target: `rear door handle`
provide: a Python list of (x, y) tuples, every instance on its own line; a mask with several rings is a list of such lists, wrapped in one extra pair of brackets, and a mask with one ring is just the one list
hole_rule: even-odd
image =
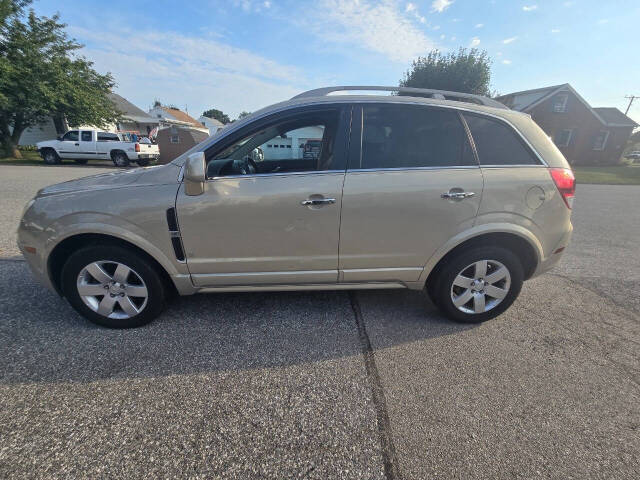
[(463, 199), (471, 197), (472, 197), (476, 194), (473, 192), (454, 192), (451, 191), (441, 194), (441, 198), (450, 199)]
[(337, 201), (333, 198), (321, 198), (317, 199), (308, 199), (301, 202), (301, 205), (306, 206), (312, 206), (329, 204), (333, 204)]

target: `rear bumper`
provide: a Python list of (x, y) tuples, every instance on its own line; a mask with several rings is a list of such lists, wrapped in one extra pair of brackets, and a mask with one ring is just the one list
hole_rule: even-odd
[(549, 271), (560, 261), (571, 239), (573, 231), (573, 227), (570, 223), (570, 228), (561, 239), (554, 247), (549, 255), (539, 263), (534, 273), (530, 278), (533, 278)]

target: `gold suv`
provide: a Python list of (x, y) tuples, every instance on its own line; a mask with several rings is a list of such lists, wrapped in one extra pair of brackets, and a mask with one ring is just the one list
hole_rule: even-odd
[[(148, 323), (160, 313), (170, 293), (285, 290), (406, 288), (425, 291), (446, 316), (457, 321), (480, 322), (500, 314), (516, 300), (524, 281), (553, 267), (567, 245), (572, 231), (570, 216), (575, 187), (573, 174), (562, 154), (528, 115), (513, 111), (488, 98), (454, 92), (392, 87), (331, 87), (310, 91), (236, 121), (167, 165), (93, 176), (44, 188), (27, 206), (19, 227), (19, 246), (37, 278), (63, 296), (87, 319), (108, 327), (132, 327)], [(360, 90), (358, 95), (333, 94)]]

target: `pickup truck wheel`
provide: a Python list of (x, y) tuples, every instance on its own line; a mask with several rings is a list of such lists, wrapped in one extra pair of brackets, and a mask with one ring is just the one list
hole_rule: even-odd
[(142, 167), (148, 166), (150, 162), (149, 159), (138, 159), (137, 162), (138, 165)]
[(83, 165), (87, 163), (89, 161), (86, 159), (74, 159), (75, 163)]
[(45, 163), (50, 165), (59, 164), (61, 163), (61, 160), (56, 151), (50, 148), (47, 149), (42, 152), (42, 157)]
[(157, 270), (145, 259), (131, 251), (118, 246), (98, 245), (83, 248), (73, 253), (66, 262), (62, 271), (62, 287), (64, 295), (75, 310), (90, 321), (109, 328), (131, 328), (141, 326), (150, 322), (160, 314), (165, 304), (165, 287)]
[(124, 152), (115, 152), (112, 156), (112, 160), (115, 166), (117, 167), (121, 167), (121, 168), (129, 166), (129, 160), (127, 156)]

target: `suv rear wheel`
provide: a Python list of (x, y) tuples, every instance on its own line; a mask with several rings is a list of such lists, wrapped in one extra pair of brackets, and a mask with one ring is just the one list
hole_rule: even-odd
[(523, 283), (524, 273), (521, 261), (511, 250), (501, 247), (489, 246), (485, 247), (474, 247), (449, 260), (439, 270), (428, 288), (432, 299), (445, 315), (453, 320), (468, 323), (479, 323), (495, 317), (504, 312), (515, 300), (519, 294)]
[(98, 245), (81, 249), (72, 254), (64, 265), (62, 272), (62, 289), (70, 304), (84, 317), (97, 324), (112, 328), (128, 328), (141, 326), (151, 321), (160, 314), (164, 306), (165, 294), (163, 283), (156, 269), (146, 259), (119, 246)]

